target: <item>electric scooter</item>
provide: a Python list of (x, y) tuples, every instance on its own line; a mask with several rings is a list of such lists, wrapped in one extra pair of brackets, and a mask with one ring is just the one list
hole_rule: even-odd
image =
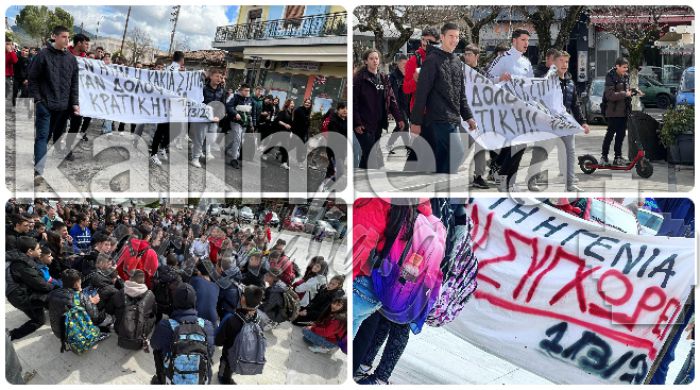
[[(601, 169), (627, 171), (631, 170), (634, 167), (638, 175), (643, 178), (650, 178), (653, 174), (653, 166), (647, 157), (645, 157), (645, 152), (642, 144), (637, 135), (635, 142), (637, 149), (637, 153), (633, 160), (628, 164), (624, 166), (619, 166), (611, 164), (600, 164), (596, 158), (589, 154), (577, 157), (580, 169), (586, 174), (591, 174), (597, 170)], [(637, 132), (636, 126), (634, 130), (636, 134)], [(630, 126), (630, 130), (632, 130), (632, 126)]]

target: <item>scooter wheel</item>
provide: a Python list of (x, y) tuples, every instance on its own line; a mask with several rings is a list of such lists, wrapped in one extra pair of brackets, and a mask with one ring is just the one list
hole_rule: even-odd
[(586, 174), (591, 174), (597, 170), (594, 166), (598, 165), (596, 158), (591, 155), (584, 155), (586, 156), (579, 157), (579, 166), (582, 171)]
[(644, 178), (648, 178), (652, 176), (653, 174), (653, 166), (650, 161), (646, 158), (642, 158), (635, 166), (637, 174), (641, 177)]

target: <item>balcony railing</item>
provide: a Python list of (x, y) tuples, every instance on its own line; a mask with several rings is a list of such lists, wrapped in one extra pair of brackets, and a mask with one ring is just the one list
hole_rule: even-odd
[(291, 19), (281, 19), (262, 21), (226, 26), (219, 26), (216, 31), (215, 40), (216, 43), (223, 43), (229, 41), (259, 40), (307, 37), (342, 36), (347, 35), (347, 12), (330, 14), (307, 16)]

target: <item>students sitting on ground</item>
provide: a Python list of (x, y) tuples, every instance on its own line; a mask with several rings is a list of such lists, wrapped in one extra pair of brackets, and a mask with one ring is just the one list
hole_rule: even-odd
[(293, 323), (296, 325), (306, 325), (319, 319), (322, 314), (324, 313), (334, 300), (345, 296), (345, 293), (342, 289), (345, 278), (341, 275), (334, 275), (326, 286), (322, 287), (308, 305), (300, 310), (299, 315)]
[(115, 294), (112, 299), (112, 306), (114, 307), (115, 319), (115, 330), (118, 335), (118, 340), (117, 345), (123, 348), (136, 350), (141, 349), (147, 349), (148, 334), (150, 335), (155, 325), (156, 305), (154, 294), (149, 290), (145, 284), (145, 274), (140, 270), (135, 270), (130, 280), (125, 282), (124, 289)]
[(39, 245), (35, 239), (27, 236), (19, 236), (16, 240), (16, 250), (10, 250), (5, 253), (9, 263), (6, 267), (6, 290), (5, 295), (10, 303), (29, 317), (29, 320), (19, 327), (11, 330), (10, 335), (11, 340), (20, 339), (34, 332), (45, 323), (44, 308), (47, 294), (56, 287), (48, 283), (37, 268), (35, 260), (42, 253)]
[(82, 294), (81, 275), (79, 271), (72, 269), (63, 270), (62, 279), (63, 287), (50, 292), (48, 299), (49, 313), (51, 329), (55, 336), (61, 340), (61, 351), (70, 350), (78, 354), (82, 353), (92, 348), (100, 341), (108, 337), (109, 333), (101, 333), (98, 327), (91, 318), (85, 305), (88, 301), (91, 305), (97, 305), (100, 299), (98, 295), (87, 296)]
[(322, 256), (315, 256), (311, 261), (303, 277), (298, 280), (294, 284), (294, 289), (301, 299), (300, 304), (301, 307), (306, 307), (315, 296), (320, 288), (327, 283), (326, 275), (329, 267)]
[(265, 298), (260, 310), (263, 312), (263, 329), (267, 331), (271, 330), (281, 323), (287, 321), (293, 321), (298, 314), (298, 297), (290, 287), (281, 280), (282, 270), (278, 268), (272, 268), (265, 275), (265, 282), (268, 287), (265, 290)]
[(246, 266), (242, 271), (243, 277), (241, 283), (244, 285), (254, 285), (260, 287), (264, 287), (264, 275), (269, 272), (263, 267), (262, 260), (262, 252), (255, 248), (253, 248), (248, 254), (248, 258)]
[(36, 264), (37, 268), (40, 272), (45, 280), (50, 284), (56, 287), (62, 287), (62, 283), (60, 279), (53, 278), (50, 274), (49, 267), (53, 261), (53, 257), (50, 248), (46, 245), (42, 245), (38, 261)]
[(173, 296), (173, 311), (170, 318), (161, 320), (157, 325), (150, 340), (150, 344), (154, 355), (156, 374), (151, 380), (151, 384), (209, 384), (212, 376), (211, 361), (215, 351), (214, 340), (214, 329), (211, 322), (198, 317), (196, 308), (197, 300), (196, 293), (192, 286), (182, 283), (175, 290)]
[(347, 301), (345, 297), (334, 299), (330, 306), (317, 322), (311, 325), (302, 329), (304, 340), (310, 344), (309, 348), (312, 352), (319, 353), (333, 353), (338, 347), (339, 342), (344, 338), (347, 332)]
[[(215, 339), (215, 345), (223, 347), (221, 360), (219, 366), (218, 379), (221, 384), (235, 384), (232, 378), (232, 373), (244, 374), (261, 372), (265, 362), (265, 340), (260, 327), (257, 309), (263, 298), (264, 292), (259, 286), (248, 286), (243, 291), (239, 306), (234, 313), (227, 314), (223, 319)], [(243, 359), (248, 365), (240, 365)]]

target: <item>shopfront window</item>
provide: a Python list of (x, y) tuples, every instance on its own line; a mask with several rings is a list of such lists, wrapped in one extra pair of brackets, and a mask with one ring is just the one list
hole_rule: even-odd
[(327, 109), (341, 100), (345, 100), (346, 87), (345, 78), (332, 77), (328, 77), (317, 75), (314, 80), (313, 88), (311, 97), (312, 99), (314, 111), (320, 111), (325, 113)]

